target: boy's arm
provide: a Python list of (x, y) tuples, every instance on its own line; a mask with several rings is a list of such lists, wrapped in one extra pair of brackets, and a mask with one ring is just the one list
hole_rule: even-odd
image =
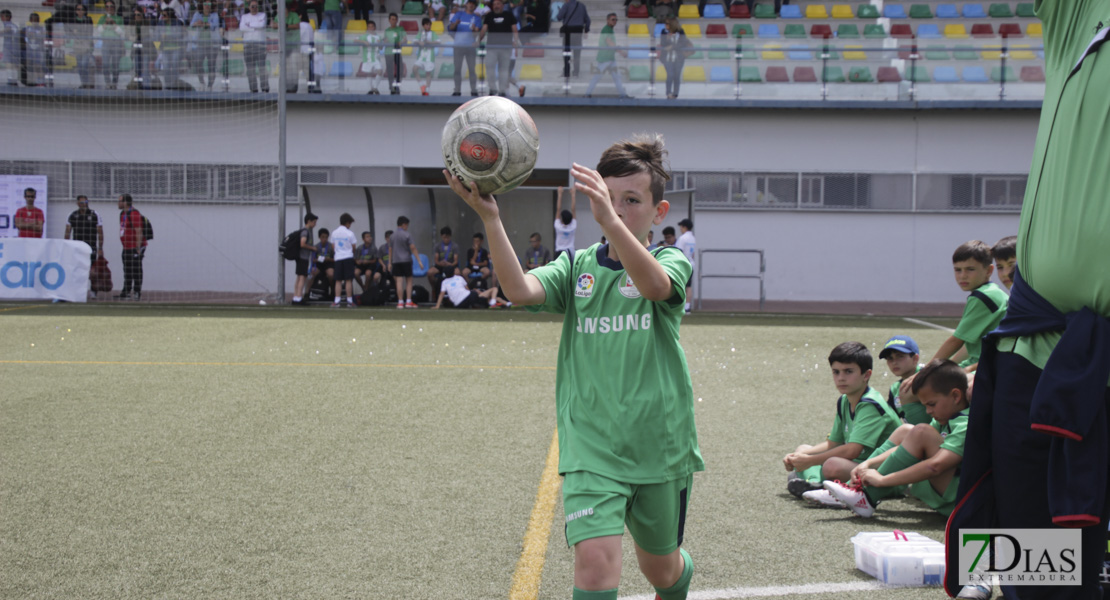
[(559, 219), (561, 213), (562, 199), (564, 190), (564, 186), (558, 186), (557, 191), (556, 204), (555, 219)]
[(441, 289), (441, 290), (438, 296), (436, 304), (433, 308), (435, 309), (439, 309), (441, 307), (442, 301), (445, 295), (446, 291)]
[(580, 182), (574, 185), (588, 195), (595, 220), (600, 224), (604, 235), (616, 250), (622, 264), (638, 290), (645, 299), (656, 302), (668, 300), (676, 293), (674, 283), (656, 258), (652, 256), (621, 220), (612, 206), (608, 189), (599, 173), (589, 168), (575, 163), (572, 168), (571, 175)]
[(415, 244), (410, 243), (409, 247), (411, 255), (416, 259), (417, 265), (418, 263), (423, 270), (425, 266), (419, 254)]
[(933, 358), (934, 359), (949, 359), (959, 350), (964, 346), (964, 341), (954, 336), (950, 336), (939, 348)]
[(836, 457), (844, 458), (850, 460), (854, 460), (860, 456), (864, 449), (862, 445), (852, 442), (841, 444), (829, 442), (830, 448), (826, 451), (815, 454), (809, 453), (796, 455), (792, 460), (796, 470), (803, 470), (813, 466), (822, 464), (831, 458)]
[(526, 275), (516, 257), (508, 236), (500, 219), (496, 200), (490, 195), (483, 196), (478, 193), (477, 187), (473, 182), (469, 182), (469, 190), (463, 187), (463, 183), (455, 176), (444, 169), (443, 173), (453, 191), (478, 213), (484, 224), (495, 269), (498, 275), (500, 286), (507, 298), (515, 304), (523, 306), (541, 304), (546, 300), (546, 292), (539, 279), (532, 275)]
[(955, 467), (961, 463), (962, 456), (949, 450), (941, 448), (933, 456), (900, 471), (881, 476), (876, 470), (868, 470), (861, 473), (860, 478), (864, 484), (879, 487), (888, 487), (911, 484), (927, 480)]
[(570, 210), (573, 219), (576, 219), (576, 192), (575, 187), (572, 187), (570, 191), (571, 204), (570, 205)]

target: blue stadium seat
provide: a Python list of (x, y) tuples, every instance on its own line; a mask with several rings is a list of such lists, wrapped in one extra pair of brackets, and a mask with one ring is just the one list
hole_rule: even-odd
[(657, 23), (654, 28), (653, 33), (653, 37), (659, 38), (666, 27), (665, 23)]
[(980, 83), (988, 83), (990, 80), (983, 67), (977, 66), (968, 66), (963, 69), (962, 77), (965, 82)]
[(972, 19), (973, 18), (986, 18), (987, 16), (981, 4), (975, 3), (967, 3), (963, 5), (962, 13), (964, 18)]
[(726, 18), (726, 16), (723, 5), (717, 4), (706, 4), (702, 18)]
[(883, 9), (883, 15), (885, 18), (898, 19), (904, 19), (908, 18), (903, 5), (899, 4), (886, 4)]
[(790, 60), (794, 60), (805, 61), (814, 60), (813, 52), (810, 50), (808, 46), (802, 45), (789, 46), (787, 55)]
[(648, 45), (644, 44), (629, 44), (628, 58), (634, 60), (646, 60), (650, 58)]
[(773, 24), (764, 24), (759, 26), (757, 35), (761, 38), (777, 38), (781, 37), (778, 26)]
[(453, 58), (453, 46), (448, 45), (446, 46), (440, 46), (436, 51), (437, 56), (445, 58)]
[(799, 19), (803, 18), (801, 7), (794, 5), (782, 5), (780, 12), (780, 18), (787, 19)]
[(332, 63), (327, 76), (331, 76), (352, 77), (354, 70), (351, 62), (345, 61), (337, 61)]
[(960, 14), (955, 4), (937, 4), (935, 14), (936, 18), (943, 18), (947, 19), (952, 18), (959, 18)]
[(960, 80), (954, 67), (946, 66), (939, 66), (934, 69), (933, 76), (934, 81), (941, 83), (958, 83)]
[(709, 80), (711, 82), (735, 82), (733, 67), (720, 65), (711, 67), (710, 71)]
[(921, 39), (939, 39), (944, 37), (940, 32), (938, 26), (934, 24), (923, 24), (918, 27), (917, 36)]

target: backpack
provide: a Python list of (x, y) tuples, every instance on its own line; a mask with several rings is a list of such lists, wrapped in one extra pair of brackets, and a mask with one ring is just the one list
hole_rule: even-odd
[(149, 219), (145, 215), (141, 215), (143, 226), (143, 236), (144, 240), (150, 240), (154, 238), (153, 229), (152, 225)]
[(300, 256), (300, 252), (301, 246), (300, 242), (302, 230), (297, 230), (290, 233), (284, 238), (279, 247), (279, 252), (285, 260), (297, 260)]
[(383, 280), (376, 285), (372, 284), (369, 288), (364, 291), (361, 297), (360, 306), (380, 306), (384, 305), (388, 302), (390, 294), (390, 288)]
[(91, 265), (90, 272), (91, 287), (93, 292), (110, 292), (113, 286), (112, 281), (112, 276), (106, 259), (102, 257), (98, 257)]

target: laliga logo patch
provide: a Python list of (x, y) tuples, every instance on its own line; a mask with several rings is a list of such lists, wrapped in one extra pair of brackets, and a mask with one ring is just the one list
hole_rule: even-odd
[(575, 295), (578, 297), (591, 297), (595, 281), (594, 275), (585, 272), (584, 274), (580, 275), (575, 286)]
[(626, 274), (624, 277), (622, 282), (619, 286), (619, 290), (622, 295), (627, 298), (632, 299), (640, 298), (641, 294), (634, 284), (630, 276)]

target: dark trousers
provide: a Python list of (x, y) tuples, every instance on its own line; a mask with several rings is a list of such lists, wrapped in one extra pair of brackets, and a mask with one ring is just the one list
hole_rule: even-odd
[(262, 92), (269, 92), (268, 74), (266, 68), (265, 62), (266, 56), (266, 42), (248, 42), (244, 44), (244, 55), (247, 79), (251, 92), (258, 92), (260, 87)]
[(678, 96), (685, 59), (685, 57), (680, 55), (673, 61), (662, 61), (667, 74), (666, 83), (666, 94), (671, 95)]
[(470, 89), (472, 93), (476, 92), (477, 79), (476, 76), (476, 49), (472, 47), (454, 46), (454, 92), (461, 92), (462, 78), (462, 66), (465, 58), (469, 71), (469, 79)]
[(130, 294), (133, 290), (136, 294), (141, 293), (143, 278), (143, 271), (142, 262), (144, 252), (142, 248), (137, 249), (124, 249), (122, 252), (122, 261), (124, 272), (124, 281), (122, 291), (125, 294)]
[(216, 78), (217, 70), (217, 60), (219, 51), (219, 47), (216, 42), (204, 42), (199, 44), (194, 55), (194, 66), (196, 74), (201, 85), (205, 85), (205, 75), (207, 72), (207, 86), (212, 87)]
[(566, 26), (562, 28), (564, 47), (564, 68), (563, 77), (579, 76), (580, 68), (580, 61), (582, 42), (582, 35), (585, 29), (581, 26)]
[(115, 88), (118, 84), (120, 72), (120, 66), (124, 51), (124, 46), (122, 41), (116, 40), (104, 40), (102, 49), (103, 61), (103, 76), (106, 87)]
[(373, 11), (372, 0), (354, 0), (352, 6), (354, 20), (368, 20)]

